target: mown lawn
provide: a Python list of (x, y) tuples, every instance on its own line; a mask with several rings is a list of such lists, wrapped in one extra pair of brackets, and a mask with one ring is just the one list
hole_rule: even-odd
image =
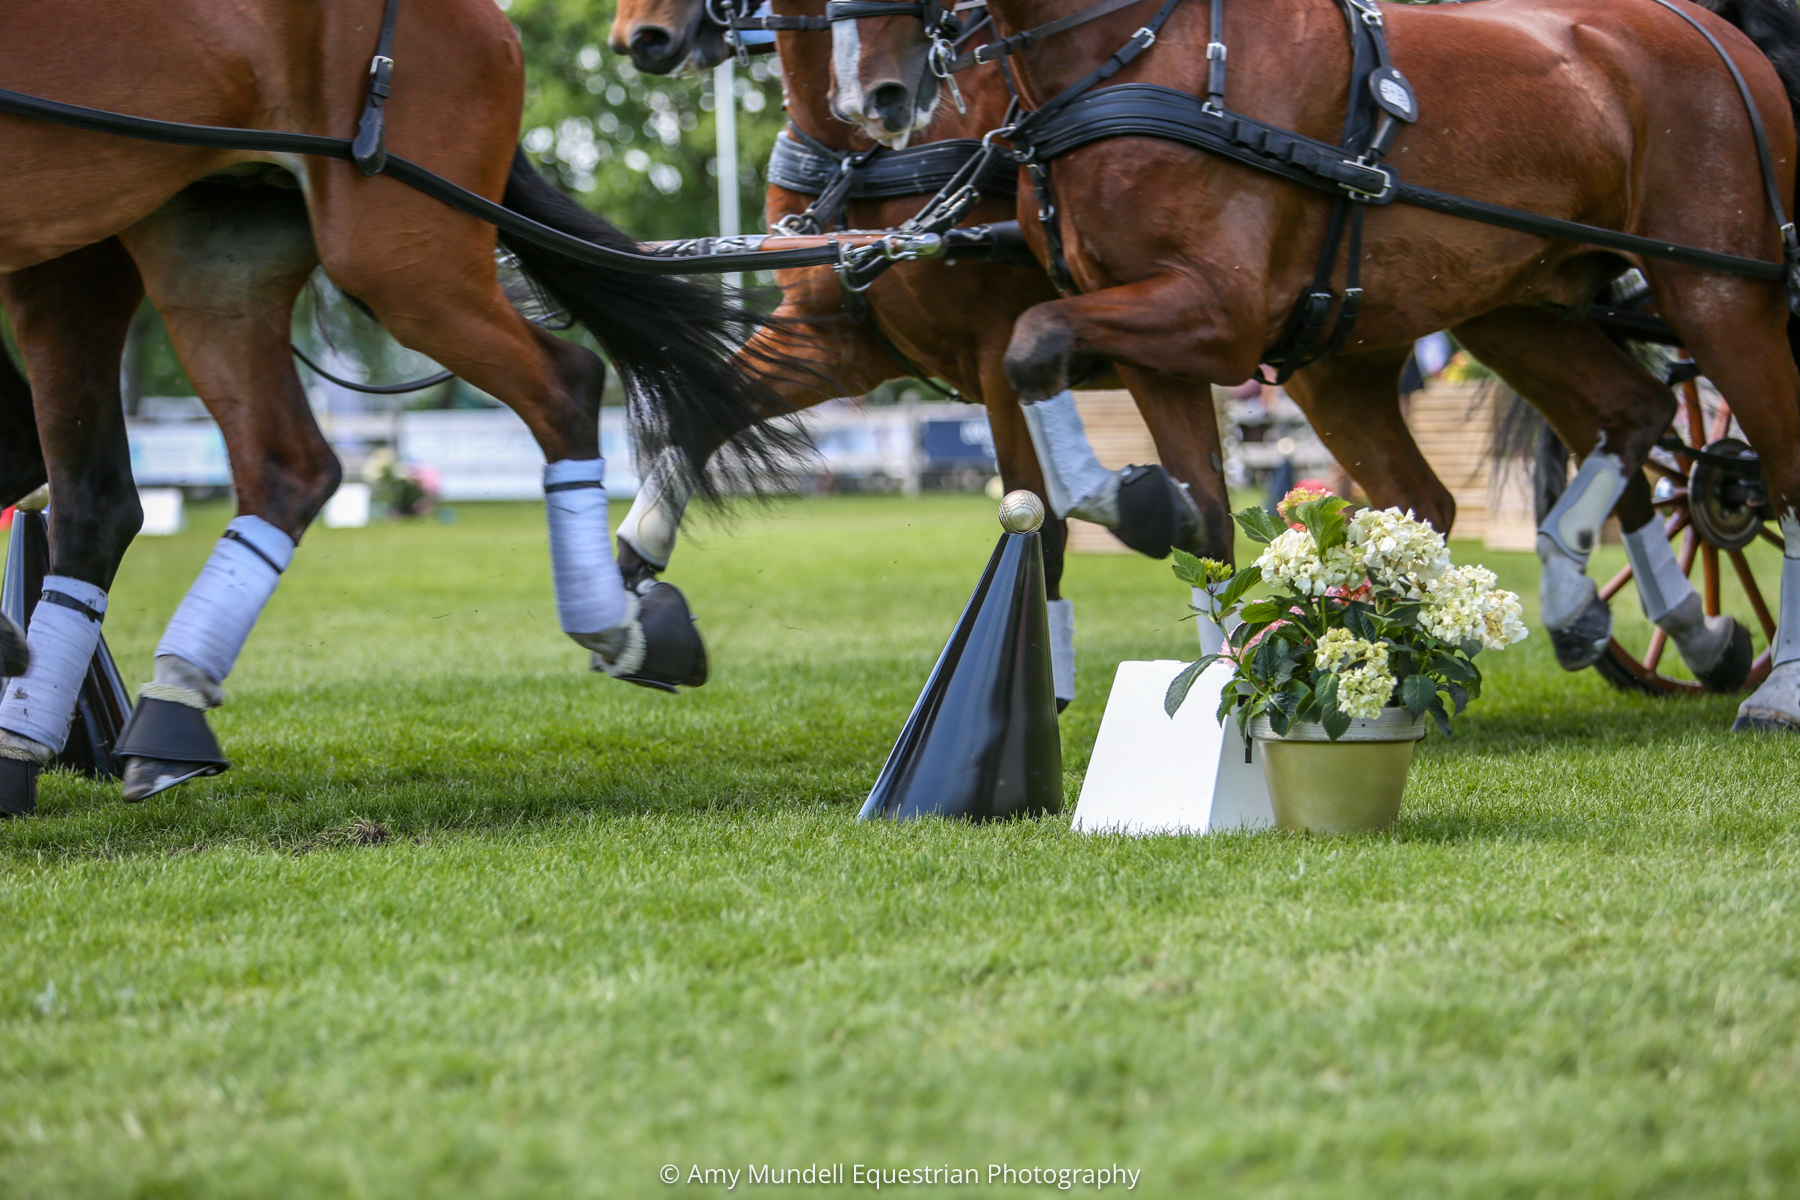
[[(1734, 699), (1652, 702), (1555, 669), (1542, 635), (1487, 661), (1490, 687), (1452, 742), (1424, 742), (1396, 831), (1335, 842), (1273, 834), (1141, 840), (1073, 836), (1064, 817), (996, 827), (858, 825), (853, 817), (998, 532), (985, 498), (798, 501), (692, 538), (675, 565), (710, 638), (714, 681), (674, 698), (596, 678), (556, 627), (537, 506), (459, 506), (458, 521), (312, 533), (234, 676), (216, 727), (238, 766), (225, 776), (131, 808), (109, 787), (53, 775), (38, 818), (0, 827), (0, 1196), (725, 1196), (724, 1184), (664, 1186), (658, 1171), (836, 1163), (899, 1167), (1130, 1167), (1140, 1196), (1781, 1196), (1800, 1188), (1800, 741), (1728, 734)], [(1185, 655), (1193, 635), (1166, 564), (1098, 555), (1070, 562), (1084, 672), (1063, 728), (1071, 807), (1117, 660)], [(206, 508), (187, 535), (138, 543), (115, 591), (107, 632), (133, 680), (227, 513)], [(1535, 560), (1466, 546), (1528, 596)], [(1049, 1194), (1055, 1185), (985, 1184), (949, 1194)], [(737, 1189), (774, 1194), (871, 1194), (867, 1188), (760, 1189), (740, 1174)]]

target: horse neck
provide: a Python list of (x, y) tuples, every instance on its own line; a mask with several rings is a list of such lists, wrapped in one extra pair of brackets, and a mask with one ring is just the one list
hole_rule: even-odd
[[(838, 149), (865, 149), (875, 144), (832, 115), (829, 104), (829, 91), (831, 83), (831, 35), (823, 32), (785, 32), (777, 34), (781, 75), (788, 118), (796, 128), (825, 145)], [(772, 7), (776, 13), (786, 16), (824, 16), (825, 0), (778, 0)]]

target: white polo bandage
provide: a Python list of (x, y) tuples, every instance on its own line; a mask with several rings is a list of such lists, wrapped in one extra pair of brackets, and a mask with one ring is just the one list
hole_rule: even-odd
[(201, 669), (212, 680), (221, 684), (229, 674), (262, 610), (276, 589), (283, 573), (291, 563), (296, 544), (286, 533), (258, 516), (242, 516), (234, 518), (176, 611), (156, 649), (156, 656), (176, 656)]
[(1120, 480), (1099, 462), (1088, 441), (1072, 392), (1066, 389), (1047, 399), (1021, 406), (1039, 463), (1045, 477), (1046, 497), (1054, 514), (1060, 518), (1073, 516), (1101, 524), (1109, 529), (1118, 527), (1117, 494)]
[(1074, 606), (1072, 600), (1060, 599), (1047, 601), (1054, 691), (1057, 699), (1068, 702), (1075, 698)]
[(616, 534), (619, 540), (629, 545), (648, 563), (659, 570), (668, 566), (682, 519), (693, 489), (674, 451), (666, 451), (657, 461), (641, 484), (632, 506)]
[(1664, 536), (1662, 523), (1654, 518), (1641, 529), (1624, 533), (1623, 538), (1642, 609), (1651, 622), (1659, 622), (1696, 593), (1675, 557), (1669, 540)]
[(1772, 664), (1778, 665), (1800, 659), (1800, 522), (1791, 510), (1782, 516), (1779, 523), (1784, 537), (1784, 551), (1778, 624), (1771, 654)]
[(593, 634), (612, 628), (626, 619), (629, 609), (622, 578), (609, 546), (607, 497), (604, 488), (604, 459), (562, 461), (546, 464), (543, 475), (551, 562), (559, 620), (564, 633)]
[(64, 747), (79, 695), (99, 640), (108, 594), (98, 587), (70, 577), (46, 576), (43, 581), (44, 593), (33, 610), (27, 634), (30, 662), (25, 674), (4, 681), (5, 695), (0, 700), (0, 727), (58, 752)]

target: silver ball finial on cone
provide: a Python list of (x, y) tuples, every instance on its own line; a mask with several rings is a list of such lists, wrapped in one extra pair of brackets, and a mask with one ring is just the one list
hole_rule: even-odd
[(998, 512), (999, 521), (1008, 532), (1020, 534), (1034, 532), (1040, 528), (1045, 516), (1045, 507), (1040, 498), (1032, 492), (1023, 489), (1010, 492), (1001, 501)]

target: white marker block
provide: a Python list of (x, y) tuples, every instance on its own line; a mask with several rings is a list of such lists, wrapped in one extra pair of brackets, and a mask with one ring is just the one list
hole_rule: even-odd
[(139, 533), (145, 536), (167, 536), (181, 533), (185, 527), (184, 494), (179, 488), (140, 488), (138, 493), (143, 516), (143, 523)]
[(327, 502), (322, 514), (323, 523), (328, 528), (361, 528), (369, 523), (371, 504), (371, 490), (368, 484), (357, 482), (342, 484)]
[(1230, 663), (1216, 663), (1201, 674), (1173, 719), (1163, 709), (1168, 685), (1186, 664), (1171, 660), (1121, 662), (1106, 708), (1073, 820), (1073, 829), (1090, 833), (1119, 832), (1137, 835), (1171, 833), (1187, 834), (1272, 828), (1274, 819), (1260, 762), (1246, 763), (1244, 741), (1233, 718), (1222, 725), (1213, 718), (1223, 690), (1233, 676)]

